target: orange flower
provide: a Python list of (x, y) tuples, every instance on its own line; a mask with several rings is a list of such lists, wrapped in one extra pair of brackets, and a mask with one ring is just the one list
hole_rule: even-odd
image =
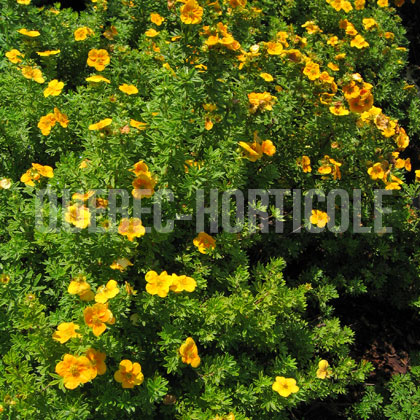
[(203, 14), (203, 9), (196, 0), (189, 0), (180, 8), (181, 15), (180, 17), (182, 22), (185, 24), (197, 24), (201, 22)]
[(91, 363), (92, 367), (92, 369), (95, 373), (92, 379), (93, 379), (98, 375), (102, 375), (106, 373), (107, 368), (105, 363), (106, 355), (106, 354), (92, 348), (90, 348), (86, 353), (86, 357), (88, 358)]
[(95, 68), (98, 71), (103, 71), (105, 68), (110, 62), (110, 58), (108, 52), (104, 49), (93, 49), (89, 51), (87, 62), (88, 65)]
[(151, 13), (150, 18), (151, 22), (159, 26), (162, 24), (165, 19), (157, 13)]
[(42, 134), (46, 136), (50, 134), (52, 127), (54, 127), (57, 121), (54, 114), (53, 113), (49, 113), (46, 115), (41, 117), (37, 125), (39, 129), (40, 129)]
[(302, 167), (303, 172), (308, 173), (308, 172), (312, 172), (312, 169), (310, 165), (310, 159), (309, 157), (304, 155), (299, 161), (298, 159), (298, 165)]
[(86, 27), (82, 27), (75, 30), (74, 35), (75, 40), (78, 41), (82, 41), (86, 39), (86, 38), (94, 33), (90, 28)]
[(250, 113), (254, 113), (258, 110), (263, 111), (267, 110), (271, 111), (273, 109), (272, 107), (277, 99), (277, 98), (273, 96), (268, 92), (258, 93), (253, 92), (248, 94), (248, 97), (250, 105)]
[(304, 74), (312, 81), (318, 79), (320, 76), (320, 68), (318, 64), (313, 62), (309, 60), (306, 64), (305, 69), (304, 67), (303, 74)]
[(115, 319), (112, 313), (108, 308), (108, 304), (97, 303), (92, 306), (89, 306), (85, 308), (83, 313), (85, 321), (88, 326), (93, 329), (93, 334), (98, 337), (105, 331), (107, 327), (106, 324), (115, 324)]
[(197, 237), (193, 240), (193, 244), (197, 247), (199, 252), (203, 254), (207, 253), (209, 249), (214, 249), (216, 245), (216, 243), (215, 239), (211, 236), (204, 232), (200, 232)]
[(138, 363), (133, 363), (129, 360), (125, 359), (120, 362), (119, 366), (119, 370), (114, 373), (114, 378), (117, 382), (121, 383), (123, 388), (134, 388), (134, 386), (141, 385), (144, 380), (144, 376), (141, 371), (141, 365)]
[(146, 290), (149, 294), (156, 295), (162, 298), (166, 297), (168, 294), (173, 281), (172, 276), (168, 275), (166, 271), (160, 272), (162, 273), (158, 275), (154, 270), (147, 272), (145, 278), (147, 283), (146, 286)]
[(85, 356), (81, 356), (77, 357), (66, 353), (63, 360), (57, 364), (55, 369), (56, 373), (64, 379), (64, 386), (68, 389), (75, 389), (81, 384), (89, 382), (93, 377), (95, 373), (91, 363), (89, 359)]
[(121, 235), (126, 236), (129, 241), (133, 241), (135, 237), (142, 237), (146, 232), (145, 228), (144, 228), (140, 219), (138, 218), (132, 218), (128, 219), (124, 217), (119, 224), (118, 231)]
[(68, 125), (69, 121), (67, 115), (63, 113), (57, 108), (55, 106), (54, 111), (54, 115), (55, 121), (59, 123), (63, 128), (66, 128)]
[(179, 347), (179, 352), (182, 358), (182, 362), (185, 363), (189, 364), (194, 368), (195, 368), (199, 366), (201, 361), (199, 356), (198, 355), (198, 349), (195, 342), (194, 342), (193, 338), (189, 337), (188, 337), (183, 344)]
[(144, 197), (151, 197), (154, 193), (154, 188), (156, 184), (156, 181), (149, 172), (141, 172), (137, 177), (132, 183), (134, 188), (132, 192), (133, 198), (140, 199)]
[(81, 337), (81, 335), (75, 331), (79, 329), (79, 325), (75, 324), (72, 322), (65, 322), (58, 325), (57, 330), (52, 336), (54, 340), (58, 341), (62, 344), (66, 342), (72, 338), (76, 338)]

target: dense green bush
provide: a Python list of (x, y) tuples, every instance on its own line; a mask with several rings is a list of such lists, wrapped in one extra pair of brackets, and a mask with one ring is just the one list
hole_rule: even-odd
[[(406, 153), (410, 137), (419, 134), (420, 101), (415, 87), (404, 81), (408, 44), (396, 10), (384, 1), (302, 1), (298, 0), (162, 1), (98, 0), (79, 13), (58, 6), (37, 8), (24, 0), (0, 0), (1, 89), (0, 128), (0, 308), (0, 399), (5, 419), (201, 419), (287, 419), (316, 401), (336, 398), (367, 379), (372, 364), (350, 357), (354, 334), (334, 313), (333, 301), (340, 296), (368, 293), (401, 307), (419, 303), (418, 216), (410, 203), (420, 190), (409, 174), (415, 171)], [(330, 228), (319, 235), (310, 231), (327, 223), (326, 202), (314, 200), (315, 213), (302, 214), (296, 226), (292, 195), (285, 196), (283, 213), (260, 198), (250, 199), (252, 190), (301, 190), (302, 200), (311, 189), (321, 194), (337, 188), (349, 193), (351, 222), (345, 233)], [(204, 191), (204, 205), (210, 206), (212, 188), (218, 191), (217, 215), (223, 220), (221, 193), (239, 189), (259, 210), (267, 211), (269, 233), (261, 232), (264, 221), (247, 217), (240, 232), (213, 231), (207, 215), (203, 229), (196, 229), (197, 191)], [(135, 205), (158, 205), (159, 190), (170, 189), (174, 197), (160, 200), (165, 221), (193, 214), (193, 220), (177, 220), (171, 232), (131, 225)], [(353, 412), (361, 418), (381, 410), (387, 418), (397, 418), (398, 398), (383, 407), (382, 396), (370, 390)], [(392, 195), (383, 199), (393, 213), (384, 215), (384, 226), (392, 227), (392, 233), (375, 230), (374, 193), (383, 187)], [(130, 193), (129, 204), (119, 197), (116, 202), (123, 210), (112, 220), (112, 198), (107, 191), (119, 189)], [(408, 377), (396, 377), (389, 386), (392, 393), (400, 384), (415, 395)], [(36, 196), (45, 191), (58, 197), (58, 205), (38, 203)], [(371, 233), (356, 233), (352, 215), (356, 214)], [(153, 213), (141, 216), (142, 226), (153, 226)], [(90, 191), (101, 189), (100, 200), (87, 202)], [(273, 231), (278, 221), (284, 221), (284, 233)], [(92, 230), (94, 207), (100, 232)], [(58, 229), (45, 222), (58, 215)], [(138, 188), (153, 190), (140, 200)], [(212, 234), (203, 245), (200, 230)], [(106, 373), (100, 354), (106, 354)]]

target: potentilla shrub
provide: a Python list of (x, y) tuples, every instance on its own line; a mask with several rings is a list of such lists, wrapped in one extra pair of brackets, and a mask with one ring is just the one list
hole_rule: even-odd
[[(1, 0), (0, 209), (0, 352), (0, 410), (7, 419), (279, 419), (298, 418), (314, 401), (336, 398), (364, 381), (373, 366), (349, 356), (355, 335), (334, 313), (333, 301), (341, 295), (371, 293), (402, 306), (418, 300), (418, 216), (411, 204), (419, 189), (415, 182), (420, 176), (409, 157), (410, 137), (419, 133), (417, 87), (403, 79), (408, 53), (405, 33), (393, 6), (387, 1), (183, 1), (96, 0), (80, 13), (54, 6), (35, 7), (29, 0)], [(328, 208), (325, 194), (340, 189), (343, 198)], [(385, 190), (383, 209), (373, 210), (377, 190)], [(247, 202), (245, 215), (234, 227), (241, 196)], [(312, 209), (297, 204), (314, 194)], [(284, 190), (282, 209), (273, 198)], [(158, 209), (164, 220), (162, 227), (155, 219)], [(224, 202), (227, 192), (238, 199)]]

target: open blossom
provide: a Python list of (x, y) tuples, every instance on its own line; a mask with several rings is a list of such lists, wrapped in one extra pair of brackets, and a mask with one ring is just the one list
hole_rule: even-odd
[(138, 91), (137, 87), (133, 85), (123, 84), (119, 86), (119, 90), (129, 95), (137, 94), (138, 92)]
[(386, 172), (386, 168), (385, 168), (383, 163), (378, 163), (380, 162), (376, 163), (367, 170), (367, 171), (370, 176), (372, 180), (380, 180), (385, 178)]
[(20, 181), (29, 186), (35, 186), (35, 181), (40, 183), (41, 177), (51, 178), (54, 176), (53, 172), (53, 168), (49, 166), (43, 166), (39, 164), (32, 163), (32, 168), (27, 170), (21, 177)]
[(119, 370), (114, 373), (114, 379), (121, 384), (123, 388), (134, 388), (134, 387), (142, 384), (144, 380), (144, 376), (141, 370), (141, 365), (135, 361), (134, 363), (127, 359), (125, 359), (120, 362), (119, 366)]
[(192, 337), (188, 337), (185, 341), (180, 347), (179, 350), (179, 354), (181, 355), (183, 364), (184, 363), (189, 364), (194, 368), (198, 367), (200, 364), (201, 360), (198, 354), (198, 349), (196, 344)]
[(50, 81), (47, 88), (44, 91), (44, 97), (53, 96), (58, 96), (61, 92), (64, 86), (64, 83), (57, 80), (57, 79), (53, 79), (55, 80)]
[(147, 123), (142, 122), (132, 119), (130, 119), (130, 126), (139, 130), (140, 131), (145, 130), (147, 126)]
[(264, 111), (266, 110), (271, 111), (273, 106), (277, 99), (277, 98), (273, 96), (268, 92), (258, 93), (253, 92), (249, 94), (248, 93), (248, 97), (250, 105), (250, 112), (254, 114), (257, 110)]
[(33, 80), (39, 84), (43, 84), (46, 80), (43, 78), (41, 70), (30, 66), (25, 66), (21, 68), (21, 70), (22, 74), (25, 78)]
[(197, 24), (201, 22), (203, 14), (203, 9), (196, 0), (187, 0), (185, 4), (180, 8), (181, 15), (180, 17), (182, 22), (185, 24)]
[(89, 82), (97, 83), (102, 82), (108, 83), (108, 84), (112, 82), (108, 79), (100, 75), (94, 75), (87, 77), (85, 80)]
[(162, 24), (165, 19), (157, 13), (151, 13), (150, 18), (151, 22), (159, 26)]
[(321, 74), (319, 65), (316, 63), (309, 60), (306, 64), (305, 69), (304, 67), (303, 74), (304, 74), (312, 81), (313, 81), (319, 78)]
[(92, 366), (93, 374), (93, 379), (98, 375), (102, 375), (106, 373), (107, 368), (105, 363), (106, 355), (106, 354), (92, 348), (91, 348), (86, 352), (86, 356), (89, 360)]
[(76, 41), (82, 41), (86, 39), (86, 38), (94, 33), (90, 28), (86, 27), (82, 27), (77, 29), (76, 29), (74, 33), (74, 37)]
[(83, 313), (86, 324), (93, 330), (93, 334), (98, 337), (106, 330), (107, 326), (106, 323), (111, 325), (115, 323), (115, 319), (112, 313), (108, 308), (108, 304), (100, 303), (96, 303), (92, 306), (89, 306), (85, 308)]
[(7, 178), (0, 178), (0, 189), (10, 189), (12, 183), (11, 179)]
[(318, 365), (318, 369), (316, 373), (317, 378), (322, 379), (324, 379), (330, 376), (331, 376), (331, 369), (329, 368), (329, 364), (327, 360), (321, 360)]
[(119, 224), (118, 231), (121, 235), (126, 236), (129, 241), (133, 241), (137, 237), (142, 237), (146, 232), (146, 231), (139, 218), (123, 218)]
[(151, 29), (148, 29), (145, 33), (146, 36), (151, 38), (156, 37), (159, 33), (159, 31), (157, 31), (153, 28), (149, 28)]
[(51, 130), (55, 125), (57, 121), (56, 120), (55, 116), (53, 113), (49, 113), (46, 115), (41, 117), (37, 125), (39, 129), (40, 129), (42, 134), (46, 136), (50, 134)]
[(364, 39), (364, 37), (359, 34), (355, 36), (355, 38), (351, 40), (350, 45), (359, 49), (365, 48), (369, 47), (369, 43)]
[(42, 57), (47, 57), (52, 55), (56, 55), (60, 53), (60, 50), (47, 50), (45, 51), (37, 52), (38, 55)]
[(95, 298), (95, 302), (100, 303), (105, 303), (110, 299), (116, 296), (119, 292), (118, 284), (114, 279), (113, 281), (112, 279), (108, 281), (106, 285), (99, 286), (96, 293)]
[(278, 392), (280, 396), (285, 397), (287, 397), (293, 393), (297, 393), (299, 391), (299, 387), (296, 384), (296, 380), (292, 378), (288, 378), (277, 376), (275, 381), (272, 385), (272, 389), (277, 392)]
[(172, 275), (168, 275), (166, 271), (161, 272), (161, 274), (157, 274), (154, 270), (147, 272), (145, 278), (147, 283), (146, 286), (146, 290), (149, 294), (156, 295), (162, 298), (166, 297), (168, 294), (173, 281)]
[(68, 293), (73, 295), (77, 294), (81, 300), (86, 301), (90, 301), (94, 299), (94, 294), (91, 290), (91, 286), (86, 282), (86, 277), (82, 275), (79, 275), (72, 279), (68, 287)]
[(85, 356), (74, 356), (69, 354), (65, 354), (64, 359), (57, 364), (55, 370), (57, 374), (63, 378), (64, 386), (68, 389), (73, 389), (77, 388), (81, 384), (87, 383), (94, 378), (95, 372), (89, 359)]
[(110, 58), (108, 52), (104, 49), (93, 49), (89, 51), (87, 62), (88, 65), (95, 68), (98, 71), (103, 71), (105, 68), (110, 62)]
[(53, 335), (53, 339), (60, 342), (62, 344), (66, 342), (72, 338), (76, 338), (81, 337), (81, 335), (75, 331), (79, 329), (79, 325), (75, 324), (72, 322), (65, 322), (58, 325), (57, 330)]
[(179, 293), (183, 291), (192, 292), (195, 290), (197, 284), (194, 278), (184, 275), (180, 275), (172, 274), (172, 283), (170, 286), (170, 290), (176, 293)]
[(65, 217), (66, 222), (70, 223), (77, 227), (81, 229), (87, 228), (90, 224), (90, 211), (87, 207), (83, 206), (85, 205), (79, 206), (75, 204), (68, 207), (66, 212)]
[(207, 253), (209, 249), (214, 249), (216, 245), (216, 243), (215, 239), (211, 236), (204, 232), (200, 232), (197, 237), (193, 240), (193, 244), (197, 247), (199, 252), (203, 254)]
[(312, 214), (310, 217), (310, 223), (317, 226), (319, 228), (323, 229), (328, 222), (329, 222), (330, 218), (327, 214), (327, 213), (320, 210), (312, 210)]
[(5, 53), (5, 55), (9, 60), (11, 62), (15, 64), (19, 63), (23, 60), (21, 59), (25, 56), (20, 51), (16, 49), (13, 49)]
[(132, 191), (133, 198), (140, 199), (144, 197), (151, 197), (154, 193), (154, 188), (156, 184), (156, 181), (150, 173), (143, 173), (139, 174), (134, 180), (132, 184), (134, 188)]

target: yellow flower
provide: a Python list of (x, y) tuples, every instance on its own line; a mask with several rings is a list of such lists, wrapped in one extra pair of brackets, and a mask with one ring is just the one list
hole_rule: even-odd
[(320, 228), (324, 228), (327, 223), (329, 222), (330, 218), (327, 214), (328, 213), (318, 210), (312, 210), (312, 214), (310, 217), (310, 223)]
[(90, 210), (84, 206), (72, 205), (67, 208), (67, 212), (65, 214), (65, 218), (66, 222), (70, 223), (78, 228), (83, 229), (90, 226)]
[(79, 329), (79, 325), (75, 324), (72, 322), (65, 322), (58, 325), (57, 330), (52, 336), (54, 340), (58, 341), (62, 344), (65, 343), (72, 338), (77, 338), (81, 337), (81, 335), (75, 331)]
[(109, 84), (111, 81), (108, 79), (100, 75), (93, 75), (91, 76), (86, 78), (85, 80), (89, 82), (93, 82), (96, 83), (100, 82), (104, 82)]
[(21, 29), (17, 31), (19, 32), (19, 33), (26, 36), (31, 37), (36, 37), (40, 36), (40, 32), (35, 30), (28, 30), (24, 28)]
[(271, 111), (273, 106), (277, 99), (277, 98), (273, 96), (268, 92), (258, 93), (253, 92), (248, 94), (248, 97), (250, 105), (250, 113), (254, 113), (258, 110), (263, 111), (267, 110)]
[(140, 160), (133, 165), (133, 169), (130, 169), (130, 171), (134, 172), (135, 175), (138, 176), (142, 174), (147, 174), (145, 175), (151, 176), (151, 174), (149, 171), (148, 165), (142, 160)]
[(52, 55), (56, 55), (60, 53), (60, 50), (48, 50), (41, 52), (37, 52), (38, 55), (42, 57), (47, 57)]
[(195, 280), (191, 277), (189, 277), (185, 275), (181, 275), (179, 276), (175, 274), (172, 274), (172, 283), (170, 287), (170, 290), (176, 293), (179, 293), (183, 291), (192, 292), (195, 290), (197, 284)]
[(377, 0), (377, 5), (380, 7), (388, 7), (389, 5), (389, 1), (387, 0)]
[(119, 383), (121, 383), (123, 388), (134, 388), (134, 386), (141, 385), (144, 380), (144, 376), (141, 370), (141, 365), (138, 363), (133, 363), (129, 360), (125, 359), (120, 362), (119, 366), (119, 370), (114, 373), (114, 379)]
[(19, 50), (15, 49), (13, 49), (5, 53), (5, 55), (9, 60), (11, 62), (15, 64), (19, 63), (23, 60), (19, 57), (24, 57), (24, 53), (23, 55)]
[(113, 40), (118, 34), (118, 32), (115, 26), (111, 25), (108, 29), (103, 32), (103, 36), (109, 40)]
[(0, 283), (6, 285), (4, 284), (8, 284), (10, 280), (10, 276), (4, 273), (3, 272), (0, 276)]
[(401, 127), (398, 127), (397, 132), (397, 136), (395, 139), (395, 141), (399, 149), (403, 150), (404, 149), (409, 146), (409, 138), (405, 131), (405, 129)]
[(34, 80), (36, 82), (41, 84), (45, 81), (42, 75), (42, 73), (40, 69), (34, 68), (30, 66), (25, 66), (21, 68), (22, 74), (25, 78)]
[(47, 88), (44, 91), (44, 97), (53, 96), (58, 96), (61, 92), (64, 86), (64, 83), (57, 80), (57, 79), (53, 79), (55, 80), (50, 81)]
[(80, 298), (81, 300), (86, 301), (90, 301), (94, 299), (94, 294), (91, 290), (91, 289), (90, 285), (86, 282), (86, 277), (82, 275), (79, 275), (72, 279), (69, 285), (68, 289), (68, 293), (73, 295), (77, 294)]
[(75, 389), (81, 384), (87, 383), (92, 379), (95, 374), (95, 372), (90, 361), (87, 357), (83, 356), (77, 357), (69, 354), (65, 354), (63, 361), (59, 362), (56, 366), (55, 370), (57, 374), (63, 378), (64, 386), (68, 389)]
[(106, 285), (100, 286), (98, 287), (97, 292), (95, 296), (95, 302), (100, 303), (105, 303), (110, 299), (116, 296), (119, 292), (119, 290), (118, 285), (116, 281), (112, 279), (108, 281)]
[(273, 76), (271, 74), (267, 73), (260, 73), (260, 77), (264, 79), (265, 81), (270, 82), (274, 80)]
[(350, 45), (359, 49), (369, 47), (369, 43), (360, 35), (356, 35), (356, 37), (355, 38), (351, 40)]
[(391, 174), (391, 182), (389, 182), (386, 180), (384, 180), (384, 181), (386, 185), (386, 190), (400, 190), (403, 183), (403, 181), (399, 178)]
[(329, 365), (328, 361), (324, 360), (321, 360), (318, 365), (318, 369), (316, 373), (317, 378), (321, 379), (325, 379), (327, 377), (331, 376), (331, 369), (329, 369)]
[(145, 278), (147, 283), (146, 286), (146, 290), (149, 294), (156, 295), (162, 298), (166, 297), (168, 294), (173, 281), (173, 276), (168, 275), (166, 271), (161, 272), (159, 275), (153, 270), (146, 273)]
[(29, 5), (31, 2), (31, 0), (17, 0), (17, 3), (23, 5)]
[(197, 247), (199, 252), (203, 254), (207, 253), (209, 249), (214, 249), (216, 245), (216, 243), (215, 239), (211, 236), (204, 232), (200, 232), (197, 237), (193, 240), (193, 244)]
[(159, 26), (162, 24), (165, 19), (157, 13), (151, 13), (150, 18), (151, 22)]
[(268, 42), (267, 44), (266, 42), (267, 52), (268, 54), (273, 55), (280, 55), (283, 51), (283, 46), (281, 43), (273, 42)]
[(195, 342), (194, 342), (193, 338), (189, 337), (185, 340), (185, 342), (180, 346), (179, 350), (179, 354), (181, 355), (183, 364), (184, 363), (189, 364), (194, 368), (198, 367), (199, 366), (201, 361), (199, 356), (198, 353), (198, 349)]
[(113, 262), (110, 266), (111, 269), (118, 270), (122, 272), (123, 271), (129, 266), (133, 266), (133, 264), (126, 258), (119, 258), (115, 261), (113, 261)]
[(94, 33), (90, 28), (86, 27), (82, 27), (77, 29), (76, 29), (74, 33), (74, 37), (76, 41), (82, 41), (86, 39), (86, 38)]
[(309, 60), (306, 64), (305, 69), (304, 67), (303, 74), (305, 74), (311, 81), (315, 80), (319, 78), (321, 73), (320, 72), (320, 68), (318, 64), (313, 62)]
[(365, 6), (366, 0), (355, 0), (355, 9), (358, 10), (363, 10)]
[(151, 38), (156, 37), (159, 33), (159, 31), (157, 31), (153, 28), (149, 28), (151, 29), (148, 29), (145, 33), (146, 36)]
[(301, 166), (304, 173), (312, 172), (312, 169), (310, 165), (310, 159), (309, 157), (304, 155), (299, 161), (298, 159), (298, 165)]
[(242, 142), (237, 143), (244, 149), (245, 155), (244, 157), (252, 162), (254, 162), (261, 158), (263, 154), (261, 144), (257, 142), (250, 143)]
[(107, 118), (103, 120), (102, 120), (97, 123), (89, 125), (89, 130), (100, 130), (108, 126), (112, 123), (112, 119), (111, 118)]
[(272, 385), (272, 389), (277, 392), (278, 392), (280, 396), (285, 397), (287, 397), (293, 393), (297, 393), (299, 391), (299, 387), (296, 384), (296, 380), (292, 378), (288, 378), (277, 376), (275, 381)]
[(27, 172), (21, 176), (21, 182), (22, 182), (29, 186), (35, 186), (34, 180), (35, 181), (40, 182), (41, 178), (42, 177), (46, 177), (51, 178), (54, 176), (53, 172), (53, 168), (49, 166), (43, 166), (39, 164), (33, 163), (32, 164), (32, 168), (27, 170)]
[(108, 52), (104, 49), (93, 49), (89, 51), (87, 62), (88, 65), (95, 68), (98, 71), (103, 71), (105, 68), (110, 62), (110, 58)]
[(318, 25), (316, 25), (314, 21), (308, 21), (301, 25), (301, 27), (305, 28), (309, 35), (310, 34), (314, 34), (318, 32), (322, 32)]
[(180, 17), (182, 22), (185, 24), (197, 24), (201, 22), (203, 14), (203, 9), (196, 0), (187, 0), (185, 4), (180, 8), (181, 15)]
[(340, 116), (344, 116), (349, 114), (351, 112), (345, 108), (343, 106), (341, 102), (336, 102), (334, 105), (329, 108), (330, 112), (335, 115)]
[(93, 334), (98, 337), (105, 331), (107, 327), (106, 324), (115, 324), (115, 319), (112, 313), (108, 308), (108, 304), (99, 303), (95, 303), (93, 306), (89, 306), (85, 308), (83, 313), (86, 324), (93, 330)]
[(410, 158), (404, 159), (399, 158), (396, 160), (395, 167), (395, 168), (400, 169), (404, 168), (408, 171), (411, 171), (411, 162)]
[(367, 171), (370, 176), (372, 180), (383, 179), (385, 176), (385, 171), (382, 163), (375, 163), (372, 167), (368, 168), (368, 171)]
[(129, 95), (137, 94), (138, 92), (138, 91), (137, 87), (133, 85), (129, 85), (124, 83), (125, 84), (123, 84), (119, 86), (119, 90)]
[(366, 31), (367, 30), (371, 30), (373, 28), (378, 26), (378, 25), (375, 19), (371, 18), (364, 18), (363, 21), (363, 25)]
[(339, 42), (339, 38), (336, 36), (332, 36), (328, 39), (327, 44), (333, 46), (334, 46), (338, 44)]
[(126, 236), (129, 241), (133, 241), (135, 237), (142, 237), (146, 232), (146, 231), (139, 218), (132, 218), (128, 219), (124, 217), (119, 224), (118, 231), (121, 235)]
[(340, 67), (335, 64), (331, 62), (326, 65), (333, 71), (337, 71), (341, 70), (338, 68)]
[(415, 170), (415, 182), (420, 182), (420, 168), (419, 170)]

